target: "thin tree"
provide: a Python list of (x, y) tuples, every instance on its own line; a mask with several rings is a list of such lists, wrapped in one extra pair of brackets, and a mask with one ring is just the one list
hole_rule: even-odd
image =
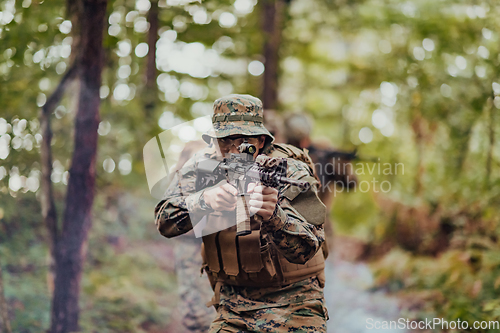
[[(40, 114), (40, 123), (42, 138), (40, 153), (41, 157), (41, 169), (42, 173), (41, 182), (41, 205), (43, 221), (47, 230), (49, 249), (49, 268), (47, 276), (47, 282), (50, 294), (52, 294), (54, 289), (55, 267), (55, 257), (56, 245), (58, 237), (58, 218), (55, 204), (53, 187), (51, 179), (53, 168), (52, 143), (53, 134), (51, 126), (51, 118), (56, 108), (63, 97), (66, 90), (70, 84), (77, 77), (77, 66), (76, 59), (77, 52), (71, 52), (69, 63), (71, 64), (55, 90), (49, 97), (46, 103), (42, 106)], [(71, 33), (73, 50), (78, 50), (80, 38), (79, 19), (82, 3), (81, 1), (66, 0), (66, 15), (72, 22), (72, 29)]]
[(43, 139), (41, 146), (41, 163), (42, 175), (41, 179), (42, 185), (41, 205), (44, 224), (48, 232), (49, 254), (50, 258), (48, 278), (49, 291), (52, 293), (54, 289), (55, 263), (56, 252), (56, 245), (58, 237), (58, 218), (54, 198), (51, 178), (53, 161), (51, 145), (53, 134), (51, 127), (51, 116), (62, 97), (66, 88), (76, 75), (76, 66), (73, 65), (64, 75), (55, 91), (48, 99), (41, 110), (40, 118), (41, 130)]
[(286, 2), (283, 0), (265, 0), (261, 2), (262, 17), (261, 26), (264, 36), (264, 41), (263, 52), (265, 68), (263, 79), (263, 90), (261, 95), (264, 106), (268, 109), (276, 109), (278, 105), (277, 95), (278, 89), (279, 65), (279, 50), (282, 38), (282, 33)]
[(157, 77), (156, 58), (156, 44), (158, 40), (159, 18), (159, 9), (157, 0), (153, 0), (150, 7), (147, 18), (149, 25), (149, 29), (147, 37), (148, 52), (146, 60), (146, 72), (144, 78), (144, 102), (145, 114), (148, 121), (153, 121), (154, 112), (157, 102), (157, 85), (156, 81)]
[(99, 93), (103, 63), (103, 34), (106, 12), (107, 0), (79, 0), (78, 11), (79, 33), (80, 37), (76, 60), (76, 69), (80, 84), (78, 99), (78, 107), (75, 119), (74, 147), (69, 174), (62, 228), (61, 232), (57, 233), (57, 239), (55, 243), (55, 287), (52, 301), (51, 328), (51, 333), (63, 333), (78, 330), (80, 285), (88, 233), (91, 226), (91, 211), (94, 199), (95, 165), (97, 149), (100, 98)]

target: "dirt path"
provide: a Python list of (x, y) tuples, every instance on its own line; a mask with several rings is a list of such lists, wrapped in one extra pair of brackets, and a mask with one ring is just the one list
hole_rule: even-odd
[(371, 272), (367, 265), (363, 263), (353, 263), (339, 259), (332, 259), (327, 261), (325, 270), (326, 276), (325, 296), (330, 318), (328, 322), (328, 333), (348, 333), (397, 332), (402, 333), (406, 331), (402, 330), (390, 329), (381, 329), (369, 328), (369, 320), (373, 318), (373, 323), (385, 321), (396, 320), (401, 317), (397, 299), (388, 296), (382, 292), (372, 292), (368, 290), (373, 284), (373, 277)]

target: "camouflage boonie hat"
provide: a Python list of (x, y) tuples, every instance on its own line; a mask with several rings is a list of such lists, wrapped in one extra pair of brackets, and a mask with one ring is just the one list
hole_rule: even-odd
[(221, 138), (233, 135), (245, 135), (249, 136), (262, 135), (266, 135), (266, 141), (271, 142), (275, 139), (268, 130), (263, 126), (263, 111), (262, 102), (257, 98), (250, 95), (241, 95), (233, 94), (217, 99), (214, 103), (214, 114), (212, 118), (213, 129), (202, 136), (205, 142), (210, 143), (210, 138)]

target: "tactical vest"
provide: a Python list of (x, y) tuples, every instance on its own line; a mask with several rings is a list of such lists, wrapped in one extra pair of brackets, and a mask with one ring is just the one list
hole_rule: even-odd
[[(254, 287), (277, 287), (303, 280), (310, 277), (318, 277), (320, 284), (324, 285), (324, 253), (320, 250), (308, 261), (304, 264), (295, 264), (290, 262), (278, 251), (266, 233), (261, 235), (260, 224), (251, 218), (251, 234), (244, 236), (236, 236), (236, 226), (203, 237), (202, 253), (204, 266), (213, 288), (217, 282), (232, 285)], [(318, 211), (318, 207), (324, 207), (314, 191), (309, 191), (304, 194), (291, 187), (283, 194), (291, 201), (293, 207), (312, 224), (319, 225), (324, 222), (326, 209), (322, 212)], [(291, 145), (274, 145), (275, 149), (268, 154), (273, 157), (295, 158), (307, 163), (313, 174), (314, 167), (307, 153)], [(207, 217), (207, 225), (216, 225), (220, 223), (219, 219), (230, 218), (226, 213), (214, 212)]]

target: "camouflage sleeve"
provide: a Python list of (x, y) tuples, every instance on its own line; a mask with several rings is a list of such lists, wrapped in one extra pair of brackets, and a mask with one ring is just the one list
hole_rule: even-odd
[(204, 191), (195, 192), (195, 166), (192, 164), (176, 172), (165, 194), (164, 199), (159, 202), (155, 208), (155, 222), (159, 232), (164, 236), (168, 238), (174, 237), (185, 233), (191, 230), (193, 226), (191, 217), (195, 217), (199, 213), (203, 212), (199, 204), (200, 195)]
[[(284, 196), (281, 202), (277, 207), (276, 214), (270, 220), (262, 225), (262, 230), (268, 234), (279, 251), (292, 263), (303, 264), (313, 257), (320, 248), (325, 236), (324, 235), (323, 225), (316, 226), (308, 222), (293, 206), (293, 200), (291, 201)], [(288, 177), (294, 179), (299, 179), (312, 176), (305, 165), (300, 162), (289, 165)], [(322, 211), (322, 203), (318, 200), (318, 212)], [(310, 190), (317, 191), (315, 183)]]

